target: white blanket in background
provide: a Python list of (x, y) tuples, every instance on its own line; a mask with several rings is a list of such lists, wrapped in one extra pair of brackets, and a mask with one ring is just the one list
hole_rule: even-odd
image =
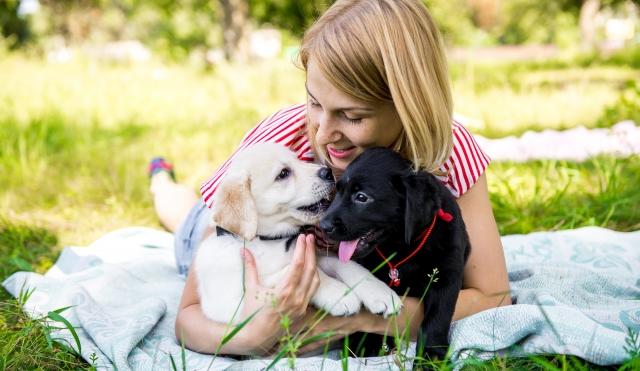
[(579, 127), (563, 131), (547, 130), (537, 132), (529, 131), (518, 137), (512, 136), (496, 139), (488, 139), (478, 135), (474, 136), (482, 149), (486, 151), (490, 158), (497, 161), (506, 161), (523, 162), (532, 160), (549, 159), (576, 161), (583, 161), (596, 155), (611, 155), (619, 157), (625, 157), (640, 154), (640, 128), (631, 121), (623, 121), (610, 128), (587, 129), (583, 127)]

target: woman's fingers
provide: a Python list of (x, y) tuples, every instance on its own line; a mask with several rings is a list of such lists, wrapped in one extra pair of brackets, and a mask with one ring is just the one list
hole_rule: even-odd
[(292, 281), (292, 284), (296, 284), (296, 298), (295, 302), (300, 313), (306, 312), (309, 303), (317, 288), (317, 284), (319, 280), (316, 263), (315, 236), (310, 234), (305, 236), (304, 237), (304, 265), (301, 278), (298, 283)]
[(292, 334), (300, 335), (309, 328), (315, 323), (316, 323), (322, 314), (316, 309), (312, 307), (309, 307), (304, 316), (303, 316), (296, 320), (291, 323), (290, 330)]
[(296, 245), (293, 256), (289, 273), (287, 278), (284, 284), (295, 283), (299, 283), (302, 276), (305, 264), (306, 256), (305, 252), (306, 250), (306, 236), (302, 234), (298, 236), (296, 241)]
[(306, 301), (308, 302), (314, 294), (319, 284), (319, 277), (317, 269), (316, 251), (315, 240), (315, 236), (311, 235), (306, 235), (305, 266), (303, 276), (300, 283), (301, 289), (305, 296)]
[(297, 319), (305, 313), (311, 297), (317, 288), (319, 279), (317, 275), (315, 248), (315, 237), (311, 235), (300, 235), (297, 240), (289, 272), (286, 278), (278, 288), (279, 310), (288, 314)]
[(313, 342), (302, 347), (298, 350), (298, 354), (302, 354), (322, 347), (330, 343), (343, 338), (347, 335), (345, 334), (336, 334), (332, 332), (334, 334), (326, 338), (322, 338), (322, 339), (315, 342)]
[(364, 324), (371, 321), (371, 317), (359, 313), (349, 317), (322, 315), (319, 321), (317, 315), (312, 317), (311, 319), (307, 318), (305, 322), (296, 325), (300, 330), (304, 337), (302, 340), (311, 338), (318, 335), (324, 335), (320, 340), (306, 345), (299, 350), (299, 354), (319, 348), (330, 342), (340, 339), (349, 334), (366, 329)]
[(246, 301), (247, 304), (243, 306), (243, 309), (250, 310), (254, 310), (265, 305), (269, 307), (273, 307), (277, 306), (275, 293), (273, 289), (261, 286), (258, 271), (256, 265), (255, 259), (249, 249), (242, 249), (242, 253), (244, 264), (244, 271), (245, 277), (244, 288), (247, 292)]
[(259, 275), (257, 269), (255, 260), (250, 250), (243, 248), (241, 252), (243, 259), (244, 265), (245, 287), (250, 286), (248, 287), (257, 288), (260, 284), (259, 279)]

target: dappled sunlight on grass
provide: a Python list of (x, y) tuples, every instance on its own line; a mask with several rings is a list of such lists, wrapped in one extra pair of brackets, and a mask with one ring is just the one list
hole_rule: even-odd
[[(13, 87), (0, 90), (0, 119), (3, 129), (0, 151), (0, 180), (6, 189), (0, 197), (0, 206), (13, 218), (46, 222), (58, 229), (62, 244), (87, 243), (108, 230), (132, 224), (157, 226), (147, 188), (146, 164), (151, 157), (161, 154), (175, 163), (178, 179), (195, 189), (230, 154), (246, 131), (261, 119), (278, 109), (304, 100), (304, 74), (288, 61), (273, 61), (246, 66), (222, 65), (210, 72), (174, 65), (147, 65), (113, 66), (80, 61), (69, 64), (48, 64), (14, 55), (0, 62), (0, 85)], [(480, 134), (493, 136), (517, 133), (533, 128), (557, 128), (595, 124), (606, 106), (617, 99), (625, 82), (637, 75), (637, 71), (621, 67), (528, 69), (515, 65), (470, 65), (452, 65), (456, 111), (483, 120), (486, 126), (471, 129)], [(509, 187), (492, 187), (495, 194), (508, 194), (510, 188), (517, 189), (522, 199), (531, 199), (527, 185), (538, 184), (537, 198), (556, 192), (564, 173), (587, 173), (591, 170), (577, 170), (558, 163), (554, 169), (541, 170), (540, 165), (523, 166), (498, 165), (497, 178), (510, 180)], [(555, 182), (543, 183), (538, 178), (546, 171), (561, 172)], [(517, 231), (532, 228), (521, 223)], [(510, 205), (526, 202), (513, 199)]]
[(60, 237), (63, 243), (86, 243), (99, 234), (118, 227), (134, 224), (158, 225), (154, 218), (147, 186), (146, 164), (152, 156), (163, 155), (176, 163), (179, 180), (192, 185), (195, 193), (200, 183), (230, 154), (246, 131), (262, 118), (287, 105), (304, 101), (304, 92), (301, 71), (287, 63), (265, 63), (244, 67), (221, 65), (216, 71), (207, 73), (177, 66), (109, 66), (87, 63), (65, 65), (49, 64), (16, 57), (0, 62), (0, 69), (10, 72), (0, 74), (0, 86), (11, 86), (13, 89), (0, 89), (0, 120), (3, 130), (2, 145), (0, 149), (0, 180), (6, 190), (0, 197), (0, 206), (14, 217), (24, 220), (43, 220), (61, 228)]
[[(563, 129), (579, 126), (594, 127), (602, 124), (603, 111), (618, 100), (626, 84), (631, 81), (637, 81), (640, 77), (640, 72), (630, 68), (622, 67), (616, 68), (610, 67), (574, 68), (539, 70), (523, 70), (510, 66), (503, 68), (481, 65), (468, 64), (466, 67), (454, 66), (454, 81), (455, 111), (466, 116), (482, 120), (484, 124), (472, 128), (476, 133), (491, 137), (519, 134), (526, 130)], [(608, 122), (609, 127), (616, 122)]]
[(6, 73), (0, 74), (0, 85), (12, 88), (0, 90), (0, 116), (24, 123), (53, 114), (58, 114), (75, 125), (97, 125), (109, 127), (125, 123), (163, 127), (187, 125), (197, 125), (211, 128), (244, 119), (253, 122), (286, 104), (298, 103), (304, 100), (303, 73), (291, 64), (283, 61), (266, 62), (244, 67), (221, 65), (212, 73), (173, 65), (150, 65), (112, 66), (90, 62), (76, 62), (68, 64), (49, 64), (19, 57), (13, 57), (0, 61), (0, 68)]
[(618, 159), (607, 157), (594, 158), (583, 163), (575, 163), (564, 161), (536, 161), (525, 164), (503, 163), (494, 163), (489, 168), (488, 174), (489, 186), (497, 221), (502, 235), (535, 231), (568, 229), (593, 225), (624, 231), (640, 229), (640, 196), (637, 192), (637, 184), (640, 184), (640, 163), (637, 156), (627, 159)]
[(581, 125), (589, 127), (594, 127), (604, 108), (614, 102), (619, 94), (616, 88), (606, 85), (600, 86), (576, 84), (558, 89), (552, 89), (537, 87), (523, 91), (516, 95), (512, 94), (510, 88), (497, 88), (488, 90), (479, 95), (466, 92), (456, 94), (456, 106), (459, 112), (471, 117), (476, 117), (484, 121), (485, 126), (474, 128), (474, 131), (488, 137), (501, 137), (515, 133), (521, 133), (526, 130), (564, 129)]

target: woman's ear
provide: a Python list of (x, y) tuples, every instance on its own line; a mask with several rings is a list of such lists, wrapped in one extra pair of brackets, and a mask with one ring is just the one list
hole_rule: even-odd
[(213, 221), (216, 225), (248, 240), (252, 240), (257, 235), (257, 222), (258, 216), (254, 200), (251, 191), (251, 184), (249, 174), (245, 172), (237, 174), (228, 174), (222, 182), (216, 192), (213, 207)]

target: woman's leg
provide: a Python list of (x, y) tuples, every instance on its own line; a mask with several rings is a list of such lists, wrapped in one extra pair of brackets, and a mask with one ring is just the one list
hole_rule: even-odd
[(154, 204), (157, 216), (164, 227), (171, 232), (176, 232), (177, 228), (181, 225), (194, 205), (198, 202), (198, 198), (192, 189), (182, 184), (176, 183), (166, 171), (159, 171), (152, 175), (151, 180), (150, 190), (154, 198)]

